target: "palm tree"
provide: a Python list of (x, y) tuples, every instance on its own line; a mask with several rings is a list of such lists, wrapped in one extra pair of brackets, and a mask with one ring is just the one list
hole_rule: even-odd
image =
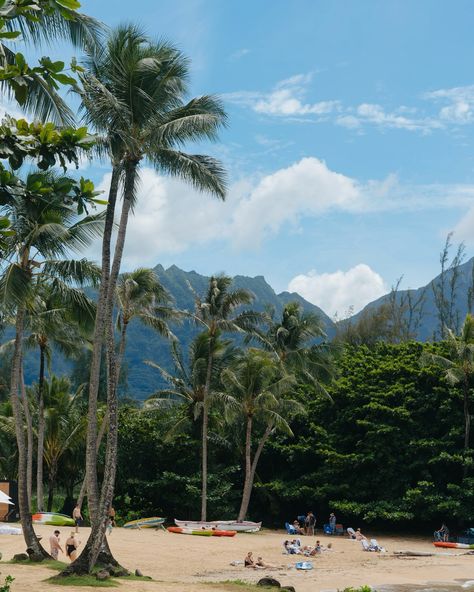
[(247, 311), (236, 313), (236, 309), (253, 301), (253, 295), (248, 291), (243, 289), (229, 290), (232, 281), (230, 277), (222, 275), (210, 278), (207, 292), (203, 300), (195, 294), (195, 318), (204, 328), (204, 333), (208, 343), (206, 376), (203, 395), (202, 450), (202, 479), (201, 502), (201, 520), (205, 521), (207, 517), (207, 489), (208, 455), (207, 447), (208, 441), (209, 397), (214, 361), (214, 353), (222, 333), (249, 331), (255, 330), (255, 324), (260, 319), (260, 315), (252, 311)]
[[(168, 433), (169, 437), (182, 432), (186, 426), (203, 418), (203, 409), (209, 353), (209, 340), (206, 333), (200, 333), (190, 344), (188, 354), (185, 360), (178, 342), (173, 340), (171, 347), (174, 369), (173, 373), (152, 361), (145, 361), (148, 365), (158, 370), (163, 380), (167, 383), (167, 387), (159, 390), (145, 401), (144, 407), (146, 411), (176, 406), (180, 407), (178, 418)], [(235, 356), (235, 352), (229, 341), (219, 339), (214, 343), (213, 358), (213, 365), (209, 397), (211, 403), (218, 398), (218, 391), (217, 387), (221, 372)]]
[[(3, 310), (12, 316), (16, 315), (14, 348), (13, 352), (10, 383), (11, 399), (15, 423), (19, 460), (19, 504), (23, 531), (27, 545), (40, 554), (45, 554), (33, 530), (29, 510), (27, 486), (27, 464), (25, 454), (26, 448), (23, 429), (23, 415), (18, 394), (19, 390), (23, 391), (22, 354), (26, 316), (37, 282), (46, 282), (49, 286), (53, 297), (62, 300), (64, 305), (72, 307), (78, 303), (87, 310), (87, 297), (75, 286), (97, 279), (97, 268), (85, 260), (61, 260), (72, 251), (77, 251), (88, 245), (95, 236), (100, 235), (102, 227), (102, 216), (93, 215), (80, 220), (71, 205), (65, 202), (64, 186), (71, 184), (69, 179), (56, 177), (50, 173), (30, 173), (25, 184), (32, 191), (10, 196), (6, 204), (2, 204), (1, 210), (8, 215), (14, 232), (7, 240), (0, 280), (0, 300)], [(41, 188), (48, 189), (42, 193)]]
[(132, 272), (124, 273), (119, 276), (116, 291), (116, 301), (118, 306), (117, 321), (117, 327), (120, 333), (120, 340), (118, 350), (116, 377), (118, 382), (126, 347), (126, 335), (129, 324), (133, 319), (137, 319), (143, 324), (153, 329), (163, 336), (169, 339), (174, 337), (168, 326), (167, 321), (178, 318), (178, 313), (170, 306), (171, 300), (170, 296), (162, 285), (153, 269), (145, 268), (138, 268)]
[[(225, 181), (223, 168), (217, 160), (204, 155), (191, 155), (180, 150), (187, 142), (205, 139), (214, 140), (219, 129), (225, 124), (226, 117), (219, 100), (209, 96), (199, 97), (186, 102), (188, 62), (173, 46), (166, 42), (154, 43), (135, 27), (128, 25), (112, 30), (104, 46), (95, 51), (89, 51), (85, 65), (86, 71), (81, 78), (83, 89), (81, 96), (86, 121), (104, 136), (104, 148), (111, 159), (112, 177), (108, 200), (102, 250), (102, 274), (95, 328), (90, 380), (86, 466), (89, 508), (93, 526), (90, 543), (72, 569), (78, 572), (93, 569), (104, 538), (107, 512), (99, 513), (99, 493), (97, 477), (97, 397), (100, 368), (100, 354), (105, 333), (108, 373), (108, 406), (109, 426), (106, 456), (106, 470), (103, 482), (101, 507), (106, 509), (112, 500), (116, 467), (117, 433), (116, 360), (113, 325), (113, 306), (116, 284), (120, 269), (129, 214), (135, 203), (140, 164), (145, 158), (160, 172), (180, 178), (202, 191), (207, 191), (223, 199), (225, 194)], [(123, 201), (113, 261), (111, 255), (111, 241), (117, 197), (122, 178)]]
[[(292, 415), (304, 411), (302, 405), (288, 397), (295, 384), (294, 376), (282, 372), (281, 367), (272, 354), (258, 349), (250, 348), (238, 359), (234, 367), (223, 370), (221, 379), (226, 389), (227, 395), (225, 410), (231, 422), (235, 422), (236, 415), (243, 417), (245, 421), (245, 475), (241, 505), (237, 520), (242, 521), (246, 518), (257, 466), (266, 441), (278, 429), (290, 435), (293, 435), (287, 419)], [(253, 452), (253, 441), (258, 427), (260, 432), (256, 449)]]
[(37, 472), (36, 476), (37, 492), (37, 511), (43, 511), (44, 507), (43, 482), (43, 457), (45, 424), (44, 411), (44, 386), (46, 365), (50, 368), (52, 351), (52, 345), (68, 357), (76, 356), (87, 344), (85, 337), (88, 331), (92, 330), (95, 308), (94, 304), (90, 299), (85, 300), (86, 308), (82, 307), (83, 301), (77, 302), (72, 306), (65, 306), (62, 300), (58, 299), (58, 295), (51, 292), (51, 287), (48, 283), (42, 282), (40, 277), (39, 283), (35, 286), (33, 299), (25, 321), (29, 334), (25, 342), (26, 348), (39, 350), (39, 371), (37, 391)]
[(44, 387), (45, 411), (45, 425), (44, 458), (48, 469), (49, 479), (47, 511), (51, 511), (60, 460), (67, 451), (79, 446), (83, 442), (86, 424), (80, 404), (81, 400), (82, 386), (74, 395), (70, 395), (70, 384), (68, 379), (52, 376), (50, 380), (45, 382)]
[(284, 368), (295, 376), (297, 380), (309, 383), (317, 392), (330, 398), (321, 381), (330, 379), (333, 373), (331, 353), (330, 348), (325, 344), (315, 344), (316, 340), (324, 338), (325, 334), (320, 319), (316, 314), (309, 312), (304, 312), (301, 305), (297, 302), (289, 302), (284, 307), (280, 319), (275, 320), (275, 310), (267, 311), (265, 318), (267, 328), (266, 332), (258, 331), (253, 332), (250, 338), (254, 338), (261, 343), (264, 348), (274, 353)]
[[(445, 357), (440, 355), (426, 352), (422, 355), (422, 364), (435, 364), (444, 370), (446, 378), (449, 384), (454, 385), (460, 385), (463, 393), (464, 433), (464, 454), (466, 455), (470, 447), (470, 430), (471, 426), (470, 403), (470, 397), (473, 384), (474, 372), (474, 316), (468, 313), (465, 319), (460, 335), (458, 337), (451, 329), (447, 329), (447, 342), (450, 353), (449, 357)], [(464, 465), (465, 474), (468, 466)]]

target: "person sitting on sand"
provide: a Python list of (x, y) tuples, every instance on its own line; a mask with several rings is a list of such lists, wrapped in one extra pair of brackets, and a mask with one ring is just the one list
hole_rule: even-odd
[(277, 566), (265, 563), (262, 557), (258, 557), (257, 560), (257, 562), (255, 564), (256, 567), (268, 569), (271, 568), (276, 568)]
[(244, 563), (245, 567), (254, 567), (255, 565), (255, 563), (252, 556), (253, 554), (252, 552), (248, 552), (247, 556), (245, 558)]
[(298, 523), (298, 520), (295, 520), (293, 523), (293, 527), (295, 530), (296, 534), (304, 535), (304, 530), (305, 529), (301, 528), (299, 521)]
[(367, 540), (365, 536), (361, 533), (361, 529), (359, 527), (355, 533), (355, 539), (358, 541)]
[(80, 543), (80, 541), (75, 538), (75, 532), (73, 531), (68, 539), (67, 539), (65, 544), (66, 548), (66, 556), (69, 557), (70, 561), (73, 562), (77, 557), (77, 549)]

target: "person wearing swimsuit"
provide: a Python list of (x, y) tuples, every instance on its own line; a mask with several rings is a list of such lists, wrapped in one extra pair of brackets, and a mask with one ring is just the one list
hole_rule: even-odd
[(71, 561), (72, 562), (76, 559), (77, 555), (77, 548), (79, 543), (80, 542), (75, 539), (75, 534), (73, 531), (70, 536), (66, 541), (65, 543), (66, 549), (66, 555)]

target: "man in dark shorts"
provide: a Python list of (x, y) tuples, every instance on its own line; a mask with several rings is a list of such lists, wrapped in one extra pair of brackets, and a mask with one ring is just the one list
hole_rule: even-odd
[(81, 509), (79, 505), (80, 504), (76, 504), (72, 514), (72, 518), (74, 519), (75, 523), (75, 530), (76, 534), (78, 532), (78, 528), (82, 525), (83, 518), (81, 513)]

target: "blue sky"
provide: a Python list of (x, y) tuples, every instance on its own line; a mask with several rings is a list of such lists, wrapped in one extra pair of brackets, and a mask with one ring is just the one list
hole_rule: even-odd
[[(239, 0), (136, 0), (133, 4), (116, 0), (83, 0), (83, 11), (111, 25), (130, 20), (139, 21), (152, 36), (169, 38), (192, 59), (192, 94), (217, 93), (223, 97), (231, 122), (216, 145), (190, 148), (205, 150), (225, 160), (232, 186), (225, 204), (197, 194), (182, 184), (165, 179), (148, 169), (144, 169), (140, 206), (130, 229), (125, 266), (171, 264), (207, 274), (224, 271), (230, 274), (263, 275), (278, 291), (292, 287), (330, 313), (343, 314), (351, 304), (357, 309), (382, 293), (403, 274), (403, 287), (420, 287), (438, 273), (438, 256), (448, 231), (455, 230), (454, 242), (464, 241), (471, 257), (474, 233), (474, 44), (472, 38), (474, 15), (471, 1), (411, 0), (322, 0)], [(101, 187), (106, 188), (107, 170), (92, 166), (88, 172)]]

